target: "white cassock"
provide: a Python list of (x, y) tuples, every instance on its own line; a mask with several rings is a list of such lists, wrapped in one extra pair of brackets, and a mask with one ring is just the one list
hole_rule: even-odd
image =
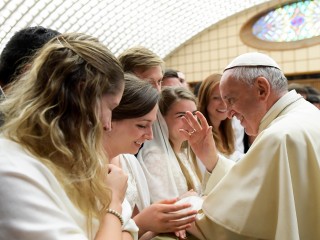
[[(245, 156), (227, 172), (225, 176), (221, 176), (221, 181), (208, 181), (206, 192), (210, 191), (202, 206), (202, 213), (198, 214), (196, 224), (206, 239), (265, 239), (288, 240), (320, 240), (320, 111), (306, 101), (293, 90), (277, 101), (260, 122), (259, 134)], [(212, 173), (211, 177), (216, 176)]]

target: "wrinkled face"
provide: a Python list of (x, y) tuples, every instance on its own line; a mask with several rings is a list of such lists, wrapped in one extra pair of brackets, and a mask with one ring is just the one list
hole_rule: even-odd
[(164, 118), (167, 124), (169, 132), (169, 138), (173, 143), (178, 142), (182, 142), (187, 139), (179, 132), (179, 129), (188, 129), (189, 127), (182, 121), (182, 117), (185, 116), (186, 111), (195, 112), (197, 109), (196, 105), (193, 101), (184, 99), (182, 99), (172, 104), (170, 108)]
[(123, 153), (136, 154), (139, 150), (142, 144), (147, 140), (153, 139), (152, 126), (153, 123), (156, 119), (156, 115), (158, 110), (158, 106), (156, 105), (151, 112), (141, 117), (137, 118), (120, 120), (116, 121), (112, 121), (112, 127), (111, 131), (107, 132), (106, 139), (106, 148), (108, 153), (111, 158)]
[(138, 70), (138, 69), (134, 71), (134, 74), (141, 79), (149, 81), (159, 92), (161, 91), (161, 87), (163, 75), (162, 69), (160, 65), (158, 66), (151, 67), (144, 71)]
[(121, 89), (115, 93), (111, 94), (106, 94), (102, 97), (101, 102), (101, 117), (102, 125), (105, 131), (109, 131), (111, 128), (112, 110), (118, 106), (121, 100), (123, 94), (124, 88), (124, 84), (122, 84)]
[(168, 77), (164, 79), (163, 79), (162, 83), (162, 87), (167, 86), (174, 86), (181, 87), (182, 85), (182, 83), (181, 83), (179, 78), (173, 77)]
[(219, 126), (221, 121), (225, 120), (228, 117), (227, 112), (227, 108), (224, 102), (221, 97), (219, 85), (218, 83), (214, 88), (211, 94), (210, 99), (207, 106), (207, 109), (211, 122), (215, 124), (213, 125)]
[(229, 72), (228, 70), (223, 73), (220, 83), (220, 89), (222, 98), (225, 102), (227, 106), (228, 112), (228, 117), (231, 118), (234, 116), (240, 120), (241, 124), (245, 129), (246, 133), (249, 135), (257, 135), (261, 119), (262, 119), (266, 112), (266, 102), (262, 101), (260, 96), (261, 92), (256, 84), (252, 85), (249, 85), (240, 81), (238, 81), (229, 76)]

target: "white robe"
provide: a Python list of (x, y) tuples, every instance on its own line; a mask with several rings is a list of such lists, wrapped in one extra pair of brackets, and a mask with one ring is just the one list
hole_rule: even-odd
[(247, 239), (246, 236), (256, 239), (296, 240), (300, 239), (307, 240), (320, 240), (320, 111), (301, 97), (295, 91), (291, 91), (277, 101), (260, 122), (259, 133), (253, 144), (245, 156), (236, 164), (230, 170), (220, 181), (208, 181), (207, 190), (211, 190), (204, 202), (202, 209), (203, 213), (198, 215), (197, 225), (207, 239), (219, 239), (219, 234), (212, 229), (219, 231), (219, 226), (227, 229), (223, 239)]
[(150, 194), (148, 188), (148, 184), (143, 171), (137, 159), (134, 155), (130, 154), (121, 154), (120, 157), (121, 168), (128, 174), (128, 186), (126, 194), (126, 197), (130, 203), (132, 209), (136, 205), (140, 212), (146, 207), (150, 206)]
[[(153, 125), (153, 140), (145, 142), (137, 157), (145, 174), (148, 183), (151, 200), (152, 203), (165, 199), (177, 198), (188, 191), (187, 181), (180, 167), (179, 163), (171, 146), (169, 140), (168, 128), (164, 119), (159, 110), (157, 116), (157, 120)], [(197, 177), (195, 171), (190, 171), (190, 175), (194, 182), (193, 183), (197, 188), (201, 189), (201, 181), (196, 181)], [(188, 164), (187, 169), (192, 168), (190, 161), (184, 159), (184, 164)]]
[[(20, 145), (0, 136), (0, 239), (21, 239), (25, 240), (44, 239), (48, 240), (52, 239), (67, 240), (85, 240), (89, 239), (86, 224), (86, 219), (84, 215), (71, 201), (55, 176), (47, 167), (33, 156), (23, 149)], [(129, 231), (134, 236), (134, 240), (138, 238), (138, 228), (131, 218), (131, 209), (128, 202), (124, 201), (122, 205), (122, 216), (124, 220), (123, 230)], [(99, 227), (98, 219), (93, 219), (93, 233), (92, 240)]]

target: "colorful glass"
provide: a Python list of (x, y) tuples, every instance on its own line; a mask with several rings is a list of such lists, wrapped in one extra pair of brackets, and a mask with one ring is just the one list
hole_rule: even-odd
[(258, 19), (254, 24), (252, 28), (253, 35), (260, 39), (265, 41), (276, 42), (289, 42), (302, 40), (312, 38), (320, 35), (320, 0), (309, 1), (300, 1), (282, 6), (269, 12)]

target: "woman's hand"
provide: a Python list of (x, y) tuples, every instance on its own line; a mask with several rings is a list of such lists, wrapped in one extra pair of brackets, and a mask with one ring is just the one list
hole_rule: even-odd
[[(104, 175), (105, 181), (107, 186), (111, 189), (112, 193), (112, 197), (109, 206), (109, 208), (121, 214), (122, 214), (122, 203), (125, 197), (125, 192), (126, 194), (128, 176), (122, 171), (122, 169), (112, 164), (108, 164), (106, 173)], [(106, 212), (105, 216), (101, 220), (99, 229), (95, 237), (95, 240), (113, 239), (116, 240), (131, 240), (133, 239), (130, 233), (122, 231), (121, 221), (119, 219), (116, 215), (109, 212)]]
[(122, 169), (112, 164), (108, 164), (107, 171), (106, 176), (105, 174), (105, 179), (107, 186), (111, 189), (112, 193), (112, 201), (116, 201), (117, 202), (122, 203), (125, 197), (125, 194), (127, 189), (127, 185), (128, 175), (123, 172)]
[(134, 217), (134, 221), (135, 221), (139, 228), (139, 236), (143, 234), (148, 231), (152, 231), (157, 233), (176, 232), (183, 230), (191, 226), (191, 223), (195, 221), (195, 216), (197, 211), (193, 210), (181, 211), (190, 207), (191, 205), (188, 203), (178, 204), (174, 204), (178, 199), (172, 199), (170, 200), (164, 200), (153, 204), (146, 208)]
[(218, 160), (218, 154), (213, 137), (212, 132), (212, 126), (209, 126), (207, 121), (201, 112), (197, 111), (194, 116), (191, 112), (187, 112), (183, 119), (189, 129), (180, 129), (181, 133), (186, 137), (192, 149), (196, 155), (203, 163), (208, 171), (211, 172), (214, 168)]

